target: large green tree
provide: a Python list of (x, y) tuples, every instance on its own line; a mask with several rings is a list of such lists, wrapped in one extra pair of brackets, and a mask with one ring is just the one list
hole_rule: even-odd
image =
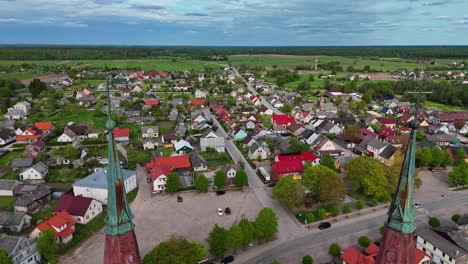
[(133, 147), (129, 147), (126, 149), (127, 167), (127, 168), (133, 170), (136, 168), (137, 162), (137, 150)]
[(201, 244), (195, 242), (191, 242), (187, 241), (184, 237), (180, 236), (172, 236), (170, 239), (161, 243), (152, 250), (149, 254), (144, 257), (143, 262), (145, 264), (164, 264), (181, 263), (179, 264), (187, 263), (191, 263), (195, 264), (199, 261), (206, 258), (206, 248)]
[(1, 249), (0, 250), (0, 263), (5, 264), (14, 264), (13, 260), (10, 258), (7, 252)]
[(310, 189), (312, 195), (317, 196), (319, 195), (319, 186), (321, 179), (326, 179), (326, 178), (330, 172), (333, 172), (330, 168), (322, 165), (318, 165), (314, 166), (306, 166), (301, 181), (304, 186)]
[(360, 127), (356, 124), (352, 124), (350, 125), (346, 125), (344, 129), (343, 130), (342, 135), (344, 138), (346, 140), (350, 142), (359, 142), (362, 138), (363, 136), (361, 130), (360, 132)]
[(219, 188), (223, 188), (226, 184), (227, 180), (227, 178), (224, 172), (220, 170), (216, 172), (214, 178), (214, 185)]
[(236, 174), (234, 178), (234, 184), (239, 187), (244, 187), (248, 186), (248, 177), (245, 171), (243, 170), (239, 170)]
[(432, 154), (431, 149), (427, 147), (423, 147), (418, 153), (417, 151), (418, 162), (419, 160), (419, 165), (425, 167), (431, 165), (432, 161)]
[(332, 243), (334, 244), (330, 245), (329, 249), (329, 253), (332, 257), (339, 258), (341, 254), (341, 248), (339, 244), (337, 243)]
[(465, 149), (463, 148), (459, 148), (456, 153), (455, 163), (458, 164), (465, 162), (466, 154)]
[(456, 165), (451, 172), (449, 172), (448, 178), (451, 183), (456, 184), (464, 185), (468, 184), (468, 163), (464, 162), (463, 162)]
[(321, 178), (319, 185), (319, 200), (328, 203), (337, 203), (341, 202), (344, 198), (346, 194), (346, 190), (344, 182), (337, 174), (336, 172), (329, 172), (326, 177)]
[(243, 232), (242, 228), (237, 225), (233, 225), (228, 231), (229, 245), (229, 247), (235, 250), (243, 246), (244, 240)]
[(432, 160), (430, 164), (430, 165), (435, 167), (440, 166), (442, 161), (444, 157), (444, 152), (443, 150), (436, 146), (431, 149)]
[(47, 90), (47, 84), (43, 82), (39, 79), (35, 78), (30, 83), (28, 87), (32, 98), (38, 98), (41, 93), (46, 90)]
[(295, 209), (304, 203), (305, 195), (305, 189), (303, 185), (298, 181), (296, 181), (291, 177), (286, 176), (281, 178), (277, 183), (273, 189), (273, 197), (281, 203), (290, 209), (294, 210)]
[(242, 236), (243, 240), (242, 242), (242, 246), (246, 246), (250, 243), (254, 241), (256, 237), (255, 236), (255, 226), (253, 222), (249, 220), (248, 219), (245, 214), (242, 214), (241, 219), (241, 220), (238, 225), (240, 228), (242, 232)]
[(178, 191), (179, 191), (180, 186), (179, 183), (179, 176), (176, 172), (172, 172), (167, 176), (166, 185), (166, 192), (170, 193), (174, 193)]
[(204, 174), (200, 174), (196, 176), (194, 185), (195, 189), (199, 191), (200, 192), (205, 192), (208, 190), (209, 186), (209, 182), (207, 178), (206, 178)]
[(364, 194), (372, 198), (383, 199), (389, 196), (389, 185), (388, 181), (385, 176), (383, 165), (379, 161), (375, 159), (370, 157), (361, 156), (356, 158), (355, 158), (348, 163), (348, 173), (344, 180), (349, 182), (353, 191), (359, 192)]
[(44, 259), (50, 263), (56, 263), (57, 261), (55, 255), (58, 249), (58, 247), (57, 243), (55, 239), (55, 234), (52, 230), (48, 229), (44, 229), (41, 233), (38, 238), (37, 243), (37, 249), (40, 254), (44, 257)]
[(273, 209), (266, 207), (261, 210), (254, 222), (256, 238), (261, 239), (271, 239), (275, 236), (278, 231), (278, 222), (276, 214), (273, 210)]
[(326, 153), (320, 160), (320, 164), (329, 168), (332, 170), (336, 171), (337, 170), (335, 165), (335, 161), (330, 154)]
[(211, 231), (208, 236), (208, 242), (211, 254), (216, 257), (222, 257), (229, 249), (229, 234), (227, 230), (222, 227), (221, 227), (216, 224)]
[(443, 167), (451, 166), (453, 162), (452, 159), (451, 154), (447, 151), (443, 151), (442, 159), (440, 163), (440, 166)]

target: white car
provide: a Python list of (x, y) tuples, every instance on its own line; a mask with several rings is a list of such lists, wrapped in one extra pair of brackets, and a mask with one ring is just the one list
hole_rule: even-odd
[(417, 202), (415, 203), (414, 204), (415, 209), (421, 208), (423, 205), (420, 203)]
[(218, 208), (217, 210), (217, 214), (220, 216), (224, 215), (223, 214), (223, 209), (222, 208)]

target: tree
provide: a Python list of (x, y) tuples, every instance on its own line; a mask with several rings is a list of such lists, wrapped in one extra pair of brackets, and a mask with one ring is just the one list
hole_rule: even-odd
[(452, 158), (450, 153), (446, 151), (441, 152), (443, 153), (441, 163), (440, 161), (440, 166), (444, 167), (451, 166), (452, 164)]
[(366, 248), (372, 243), (371, 239), (369, 237), (365, 236), (360, 236), (358, 239), (358, 243), (361, 247)]
[(284, 113), (290, 113), (292, 110), (292, 106), (288, 105), (290, 104), (285, 104), (284, 106), (280, 108), (280, 111)]
[(307, 255), (303, 257), (302, 260), (302, 264), (313, 264), (313, 258), (309, 255)]
[(396, 151), (394, 155), (394, 161), (392, 165), (390, 166), (384, 166), (384, 170), (385, 176), (388, 182), (391, 189), (391, 194), (392, 192), (393, 194), (397, 187), (399, 179), (401, 169), (403, 162), (403, 156), (401, 152), (402, 151)]
[(459, 163), (459, 164), (455, 166), (451, 172), (449, 172), (448, 178), (451, 183), (456, 184), (464, 185), (468, 184), (468, 163), (464, 162), (463, 163)]
[(40, 254), (45, 258), (45, 260), (51, 263), (56, 263), (57, 261), (55, 255), (58, 249), (58, 247), (57, 243), (55, 239), (55, 234), (52, 230), (48, 229), (44, 229), (46, 230), (42, 231), (38, 238), (37, 243), (37, 249)]
[(457, 223), (462, 216), (459, 214), (454, 214), (453, 216), (452, 214), (451, 220), (456, 223)]
[(320, 179), (319, 186), (319, 200), (324, 202), (331, 203), (337, 203), (342, 201), (346, 195), (346, 190), (344, 181), (338, 176), (336, 172), (330, 171), (327, 176)]
[(340, 208), (336, 205), (334, 205), (329, 208), (329, 212), (331, 213), (333, 217), (338, 216), (340, 212)]
[(314, 213), (312, 212), (306, 212), (305, 214), (304, 212), (305, 220), (308, 222), (306, 223), (311, 223), (315, 221), (316, 218)]
[(465, 150), (463, 149), (465, 148), (459, 148), (456, 153), (455, 164), (457, 165), (462, 163), (465, 162), (466, 154)]
[(47, 90), (47, 84), (43, 82), (39, 79), (35, 78), (30, 82), (29, 87), (28, 86), (32, 98), (38, 98), (41, 93), (46, 90)]
[(271, 208), (265, 207), (260, 212), (255, 220), (254, 224), (255, 226), (255, 235), (257, 239), (272, 239), (278, 231), (278, 222), (277, 217), (275, 213)]
[(301, 181), (304, 186), (310, 189), (312, 195), (319, 197), (320, 193), (320, 185), (321, 181), (327, 179), (327, 178), (330, 173), (334, 173), (335, 172), (328, 167), (320, 165), (315, 165), (317, 166), (306, 166)]
[(290, 209), (293, 210), (298, 207), (304, 203), (305, 188), (300, 182), (296, 181), (291, 177), (282, 177), (277, 183), (273, 189), (273, 197), (281, 203)]
[(229, 249), (228, 231), (221, 227), (219, 227), (216, 223), (215, 225), (210, 233), (209, 232), (208, 239), (208, 244), (210, 248), (210, 252), (216, 257), (222, 257)]
[(317, 211), (317, 215), (319, 219), (323, 219), (327, 218), (327, 211), (323, 208), (319, 208)]
[(179, 191), (179, 176), (176, 172), (172, 172), (167, 176), (166, 187), (166, 192), (170, 193), (174, 193), (178, 191)]
[(207, 191), (209, 187), (209, 182), (207, 178), (206, 178), (204, 174), (200, 174), (195, 178), (195, 182), (194, 185), (195, 189), (199, 191), (200, 192), (207, 192)]
[(239, 170), (236, 174), (234, 178), (234, 184), (239, 187), (244, 187), (248, 186), (248, 177), (245, 171), (243, 170)]
[(151, 158), (148, 152), (142, 151), (138, 151), (136, 155), (136, 162), (140, 164), (144, 164), (148, 162)]
[(339, 244), (335, 242), (336, 243), (331, 244), (329, 248), (329, 253), (332, 257), (339, 258), (341, 255), (341, 248)]
[(13, 260), (10, 258), (7, 252), (1, 249), (0, 250), (0, 263), (5, 264), (14, 264)]
[(248, 220), (245, 214), (242, 214), (241, 219), (241, 220), (238, 225), (240, 228), (242, 232), (242, 236), (243, 240), (242, 242), (242, 246), (247, 246), (247, 245), (255, 240), (255, 226), (253, 222)]
[(309, 82), (314, 82), (315, 80), (315, 78), (313, 74), (312, 74), (310, 75), (309, 76)]
[(345, 180), (351, 183), (351, 190), (354, 191), (360, 192), (370, 197), (374, 197), (379, 199), (383, 199), (389, 195), (389, 184), (385, 176), (383, 165), (377, 160), (373, 158), (369, 157), (360, 156), (360, 157), (355, 158), (348, 163), (348, 173)]
[(80, 152), (79, 150), (74, 148), (71, 144), (69, 144), (64, 147), (64, 149), (63, 154), (65, 158), (72, 160), (77, 159)]
[(338, 98), (337, 96), (334, 102), (336, 106), (338, 106), (342, 103), (343, 103), (344, 100), (342, 96), (338, 96)]
[(206, 248), (201, 244), (195, 242), (191, 242), (187, 241), (184, 237), (180, 236), (172, 236), (169, 240), (162, 242), (143, 258), (143, 264), (154, 264), (159, 263), (163, 264), (178, 263), (196, 263), (202, 259), (206, 258)]
[(420, 130), (416, 131), (416, 139), (418, 142), (422, 140), (423, 138), (424, 140), (425, 134), (423, 131), (418, 131)]
[(441, 224), (439, 219), (435, 217), (430, 217), (428, 221), (428, 224), (433, 228), (435, 228), (440, 227)]
[(303, 143), (297, 139), (295, 138), (291, 138), (289, 141), (289, 142), (291, 145), (291, 146), (288, 150), (289, 153), (297, 153), (310, 150), (308, 145)]
[(132, 170), (136, 168), (137, 162), (137, 150), (133, 147), (128, 147), (126, 151), (127, 165), (128, 169), (132, 169)]
[(334, 171), (336, 171), (337, 170), (335, 164), (335, 162), (331, 155), (327, 153), (320, 159), (320, 164), (329, 168)]
[(417, 160), (419, 161), (419, 165), (425, 167), (425, 166), (429, 166), (432, 162), (432, 154), (431, 149), (427, 147), (423, 147), (419, 153), (417, 153)]
[(218, 188), (223, 188), (225, 186), (227, 179), (227, 178), (224, 172), (220, 170), (216, 172), (214, 178), (214, 185)]
[(364, 208), (365, 205), (363, 201), (361, 200), (357, 200), (355, 205), (358, 210), (359, 208), (359, 210)]
[(352, 212), (352, 208), (350, 204), (348, 203), (346, 203), (343, 207), (342, 211), (343, 213), (344, 214)]
[(431, 165), (435, 167), (440, 166), (443, 159), (444, 151), (440, 149), (440, 148), (436, 146), (431, 149), (432, 158)]
[(237, 225), (233, 225), (228, 231), (229, 245), (229, 247), (235, 250), (243, 246), (244, 239), (243, 235), (243, 231), (242, 228)]

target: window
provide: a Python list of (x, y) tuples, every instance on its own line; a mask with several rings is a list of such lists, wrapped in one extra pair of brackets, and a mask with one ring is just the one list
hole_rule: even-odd
[(433, 245), (433, 250), (436, 251), (436, 247), (434, 246)]
[(423, 244), (426, 245), (426, 240), (424, 240)]
[(445, 253), (442, 253), (442, 256), (445, 257)]

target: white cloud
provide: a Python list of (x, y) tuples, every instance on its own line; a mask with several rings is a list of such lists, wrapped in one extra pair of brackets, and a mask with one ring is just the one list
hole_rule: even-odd
[(66, 22), (62, 25), (65, 27), (76, 28), (86, 28), (89, 26), (86, 24), (74, 22)]

